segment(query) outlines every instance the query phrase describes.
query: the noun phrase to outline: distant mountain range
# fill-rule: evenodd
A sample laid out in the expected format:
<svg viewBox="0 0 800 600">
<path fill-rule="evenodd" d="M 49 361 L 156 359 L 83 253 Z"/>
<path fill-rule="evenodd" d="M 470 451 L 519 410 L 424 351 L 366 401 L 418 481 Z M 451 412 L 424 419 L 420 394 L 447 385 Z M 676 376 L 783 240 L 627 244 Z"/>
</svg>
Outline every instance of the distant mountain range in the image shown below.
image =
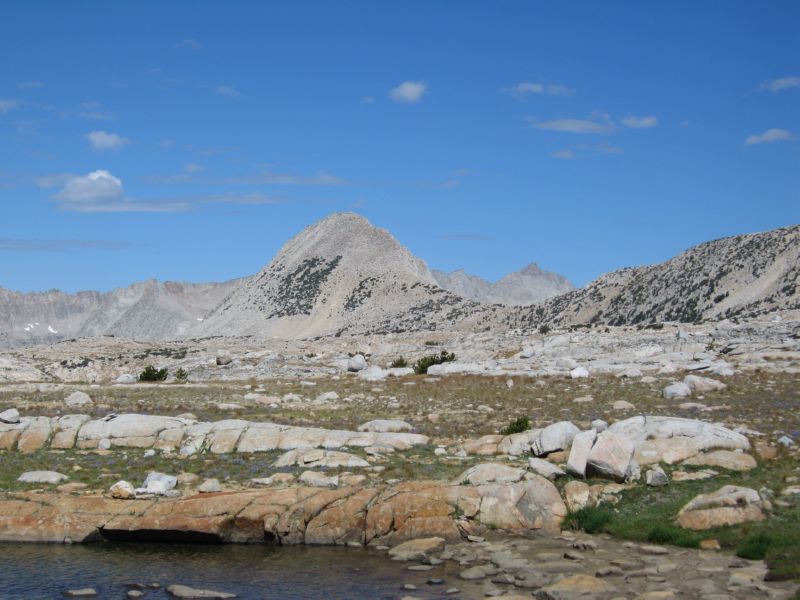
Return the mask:
<svg viewBox="0 0 800 600">
<path fill-rule="evenodd" d="M 613 271 L 577 291 L 567 279 L 532 265 L 492 283 L 460 271 L 449 273 L 431 270 L 387 231 L 372 226 L 365 218 L 351 213 L 336 213 L 310 226 L 291 239 L 263 270 L 252 276 L 221 283 L 193 284 L 150 280 L 104 293 L 90 292 L 68 294 L 55 290 L 39 293 L 19 293 L 0 288 L 0 346 L 14 346 L 54 342 L 66 338 L 111 335 L 147 340 L 183 339 L 216 335 L 292 338 L 430 330 L 477 331 L 535 327 L 543 323 L 562 325 L 597 323 L 619 325 L 723 318 L 759 314 L 777 309 L 800 308 L 800 225 L 703 243 L 661 264 Z"/>
<path fill-rule="evenodd" d="M 522 306 L 534 304 L 576 289 L 573 284 L 561 275 L 541 269 L 535 262 L 522 269 L 508 274 L 493 284 L 477 276 L 468 274 L 463 270 L 457 270 L 449 273 L 436 270 L 431 272 L 440 287 L 465 298 L 481 303 L 514 306 Z"/>
</svg>

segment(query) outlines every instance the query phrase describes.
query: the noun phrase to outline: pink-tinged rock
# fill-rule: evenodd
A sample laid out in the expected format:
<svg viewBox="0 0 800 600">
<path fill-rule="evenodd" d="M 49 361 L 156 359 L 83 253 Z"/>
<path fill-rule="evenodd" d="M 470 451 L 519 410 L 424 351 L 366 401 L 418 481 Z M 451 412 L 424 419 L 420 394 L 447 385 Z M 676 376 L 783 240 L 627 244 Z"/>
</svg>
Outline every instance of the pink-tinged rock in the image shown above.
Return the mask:
<svg viewBox="0 0 800 600">
<path fill-rule="evenodd" d="M 572 445 L 566 467 L 567 472 L 578 477 L 584 477 L 591 450 L 597 438 L 597 433 L 594 429 L 578 433 L 573 440 Z"/>
</svg>

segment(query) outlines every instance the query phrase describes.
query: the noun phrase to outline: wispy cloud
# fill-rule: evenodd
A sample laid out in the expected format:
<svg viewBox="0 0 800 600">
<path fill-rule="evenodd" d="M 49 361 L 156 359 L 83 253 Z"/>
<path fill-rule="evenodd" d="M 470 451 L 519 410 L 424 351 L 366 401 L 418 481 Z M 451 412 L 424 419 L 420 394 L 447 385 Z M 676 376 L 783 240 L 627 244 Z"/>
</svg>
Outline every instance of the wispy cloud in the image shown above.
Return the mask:
<svg viewBox="0 0 800 600">
<path fill-rule="evenodd" d="M 564 149 L 551 153 L 551 157 L 559 159 L 571 159 L 575 157 L 575 151 L 568 149 Z"/>
<path fill-rule="evenodd" d="M 229 85 L 220 85 L 215 88 L 216 93 L 224 97 L 231 99 L 237 99 L 243 97 L 243 94 L 231 86 Z"/>
<path fill-rule="evenodd" d="M 530 125 L 537 129 L 550 131 L 565 132 L 577 134 L 605 134 L 615 130 L 613 123 L 605 119 L 561 119 L 541 121 L 528 116 L 527 120 Z"/>
<path fill-rule="evenodd" d="M 416 103 L 420 102 L 427 90 L 427 84 L 423 81 L 404 81 L 399 85 L 392 89 L 389 94 L 390 98 L 395 102 L 400 103 Z"/>
<path fill-rule="evenodd" d="M 444 234 L 439 236 L 440 239 L 460 241 L 492 241 L 494 238 L 486 235 L 474 233 L 455 233 L 453 234 Z"/>
<path fill-rule="evenodd" d="M 558 84 L 547 84 L 528 82 L 521 82 L 513 86 L 505 88 L 501 88 L 501 92 L 509 95 L 516 100 L 521 101 L 527 101 L 532 97 L 538 95 L 561 96 L 570 96 L 575 94 L 575 90 L 564 85 Z"/>
<path fill-rule="evenodd" d="M 88 133 L 85 136 L 94 150 L 99 151 L 104 151 L 117 150 L 130 143 L 130 140 L 117 134 L 99 130 Z"/>
<path fill-rule="evenodd" d="M 640 117 L 629 115 L 621 119 L 621 123 L 628 128 L 639 129 L 645 129 L 657 126 L 659 120 L 654 116 L 646 116 Z"/>
<path fill-rule="evenodd" d="M 302 175 L 276 172 L 270 169 L 265 169 L 257 174 L 224 180 L 223 183 L 228 183 L 248 185 L 294 185 L 317 186 L 341 186 L 348 182 L 341 177 L 321 171 L 311 175 Z"/>
<path fill-rule="evenodd" d="M 39 89 L 44 87 L 43 83 L 39 81 L 24 81 L 26 82 L 21 82 L 17 84 L 17 88 L 21 90 L 32 89 Z"/>
<path fill-rule="evenodd" d="M 102 121 L 110 121 L 115 119 L 115 114 L 111 111 L 102 107 L 100 103 L 92 101 L 81 103 L 78 108 L 65 110 L 61 112 L 61 118 L 67 119 L 72 118 L 77 118 L 85 120 Z"/>
<path fill-rule="evenodd" d="M 371 96 L 366 96 L 362 97 L 361 102 L 363 104 L 371 104 L 376 102 L 375 98 Z"/>
<path fill-rule="evenodd" d="M 196 40 L 192 38 L 187 38 L 175 43 L 172 48 L 181 50 L 186 49 L 200 52 L 205 51 L 205 48 Z"/>
<path fill-rule="evenodd" d="M 794 76 L 791 76 L 769 81 L 762 84 L 761 88 L 775 93 L 792 88 L 800 87 L 800 77 Z"/>
<path fill-rule="evenodd" d="M 17 100 L 9 99 L 0 99 L 0 114 L 4 114 L 10 111 L 18 108 L 21 106 L 21 102 Z"/>
<path fill-rule="evenodd" d="M 790 131 L 783 129 L 773 129 L 766 130 L 766 131 L 760 134 L 755 134 L 748 137 L 745 141 L 745 145 L 754 145 L 766 143 L 771 143 L 783 141 L 790 141 L 795 139 L 795 135 Z"/>
<path fill-rule="evenodd" d="M 15 252 L 59 252 L 79 250 L 99 250 L 116 251 L 135 246 L 135 244 L 129 242 L 105 240 L 74 240 L 52 239 L 26 239 L 0 238 L 0 251 Z"/>
</svg>

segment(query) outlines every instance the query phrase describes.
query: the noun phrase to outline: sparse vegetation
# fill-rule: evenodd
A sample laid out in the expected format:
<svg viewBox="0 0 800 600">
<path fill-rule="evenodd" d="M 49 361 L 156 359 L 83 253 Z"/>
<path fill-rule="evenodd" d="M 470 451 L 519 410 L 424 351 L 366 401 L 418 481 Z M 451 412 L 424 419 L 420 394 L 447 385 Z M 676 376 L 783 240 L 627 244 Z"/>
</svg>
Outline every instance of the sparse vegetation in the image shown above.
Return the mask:
<svg viewBox="0 0 800 600">
<path fill-rule="evenodd" d="M 157 369 L 151 365 L 149 365 L 138 375 L 138 381 L 143 382 L 152 382 L 165 381 L 168 375 L 168 369 L 166 368 Z"/>
<path fill-rule="evenodd" d="M 408 367 L 408 363 L 406 359 L 405 358 L 401 356 L 396 359 L 390 364 L 390 368 L 404 368 Z"/>
<path fill-rule="evenodd" d="M 503 435 L 509 435 L 528 431 L 531 427 L 530 419 L 526 416 L 522 416 L 510 422 L 508 426 L 502 428 L 499 432 Z"/>
<path fill-rule="evenodd" d="M 538 332 L 543 335 L 547 335 L 551 330 L 550 326 L 546 324 L 539 325 Z"/>
<path fill-rule="evenodd" d="M 183 368 L 179 368 L 175 373 L 175 377 L 176 381 L 181 382 L 186 382 L 188 379 L 188 374 Z"/>
<path fill-rule="evenodd" d="M 601 531 L 614 519 L 614 514 L 610 508 L 600 506 L 598 507 L 586 507 L 570 513 L 566 516 L 562 525 L 563 529 L 582 530 L 588 533 L 596 533 Z"/>
<path fill-rule="evenodd" d="M 429 367 L 431 366 L 445 363 L 455 361 L 456 357 L 454 353 L 443 350 L 440 354 L 428 355 L 418 359 L 414 367 L 415 374 L 423 374 L 427 373 Z"/>
</svg>

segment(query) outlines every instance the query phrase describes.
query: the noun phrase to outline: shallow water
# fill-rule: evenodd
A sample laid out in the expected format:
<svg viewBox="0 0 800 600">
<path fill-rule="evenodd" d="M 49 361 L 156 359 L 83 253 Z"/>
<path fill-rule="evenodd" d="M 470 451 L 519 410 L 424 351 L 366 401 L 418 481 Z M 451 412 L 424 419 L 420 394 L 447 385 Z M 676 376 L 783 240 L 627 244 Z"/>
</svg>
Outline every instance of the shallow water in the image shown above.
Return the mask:
<svg viewBox="0 0 800 600">
<path fill-rule="evenodd" d="M 457 583 L 443 566 L 429 572 L 408 572 L 405 563 L 393 562 L 377 551 L 354 548 L 248 546 L 184 544 L 101 543 L 88 545 L 0 544 L 0 600 L 29 600 L 62 598 L 64 590 L 91 587 L 97 590 L 100 598 L 124 599 L 128 590 L 125 584 L 158 582 L 163 586 L 179 583 L 194 587 L 234 593 L 242 599 L 396 599 L 408 594 L 426 598 L 443 597 L 445 588 Z M 146 591 L 144 599 L 161 599 L 169 597 L 163 589 Z M 447 578 L 451 580 L 436 586 L 425 584 L 429 577 Z M 414 592 L 403 592 L 403 583 L 413 583 L 421 589 Z"/>
</svg>

